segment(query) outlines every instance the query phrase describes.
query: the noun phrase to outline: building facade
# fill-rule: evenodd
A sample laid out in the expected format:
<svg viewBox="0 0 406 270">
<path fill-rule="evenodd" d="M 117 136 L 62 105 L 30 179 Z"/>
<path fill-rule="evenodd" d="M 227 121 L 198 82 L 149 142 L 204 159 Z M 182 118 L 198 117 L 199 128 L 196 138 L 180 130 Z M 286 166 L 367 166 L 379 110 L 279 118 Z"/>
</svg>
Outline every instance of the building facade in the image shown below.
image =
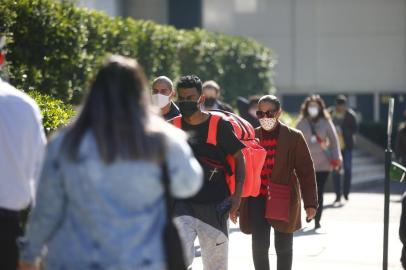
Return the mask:
<svg viewBox="0 0 406 270">
<path fill-rule="evenodd" d="M 275 77 L 276 87 L 286 110 L 292 112 L 297 112 L 300 104 L 309 93 L 320 93 L 330 105 L 337 94 L 348 94 L 351 105 L 361 113 L 364 121 L 378 121 L 386 116 L 388 97 L 393 95 L 396 100 L 396 115 L 399 120 L 402 111 L 406 109 L 406 0 L 231 0 L 147 0 L 104 1 L 100 0 L 82 0 L 82 2 L 116 3 L 127 11 L 117 15 L 131 16 L 141 19 L 151 19 L 160 23 L 166 23 L 181 28 L 203 27 L 207 30 L 250 37 L 273 49 L 278 60 Z M 112 11 L 120 9 L 110 7 Z"/>
</svg>

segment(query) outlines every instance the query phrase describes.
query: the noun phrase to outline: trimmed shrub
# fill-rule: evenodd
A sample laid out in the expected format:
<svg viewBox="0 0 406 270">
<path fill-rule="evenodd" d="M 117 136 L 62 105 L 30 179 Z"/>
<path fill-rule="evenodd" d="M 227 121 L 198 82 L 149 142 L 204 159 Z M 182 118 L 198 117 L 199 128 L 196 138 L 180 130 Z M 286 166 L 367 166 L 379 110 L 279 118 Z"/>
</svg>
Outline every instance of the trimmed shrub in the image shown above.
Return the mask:
<svg viewBox="0 0 406 270">
<path fill-rule="evenodd" d="M 213 79 L 219 82 L 224 90 L 223 94 L 226 101 L 230 102 L 239 95 L 246 96 L 262 93 L 269 93 L 272 89 L 272 76 L 273 58 L 270 50 L 252 40 L 240 37 L 233 37 L 198 29 L 190 31 L 181 31 L 169 26 L 158 25 L 152 22 L 109 17 L 103 13 L 77 7 L 69 1 L 37 0 L 3 0 L 0 12 L 0 31 L 9 37 L 8 44 L 9 75 L 11 83 L 20 89 L 29 90 L 36 89 L 41 92 L 74 104 L 79 101 L 90 78 L 95 71 L 101 58 L 110 53 L 115 53 L 137 58 L 150 79 L 160 75 L 166 75 L 174 79 L 182 74 L 194 73 L 204 80 Z"/>
<path fill-rule="evenodd" d="M 59 128 L 67 125 L 76 113 L 74 110 L 72 105 L 66 104 L 59 100 L 51 97 L 51 96 L 39 93 L 38 91 L 31 91 L 27 93 L 36 101 L 40 108 L 43 118 L 43 124 L 46 134 L 48 135 L 55 131 Z"/>
</svg>

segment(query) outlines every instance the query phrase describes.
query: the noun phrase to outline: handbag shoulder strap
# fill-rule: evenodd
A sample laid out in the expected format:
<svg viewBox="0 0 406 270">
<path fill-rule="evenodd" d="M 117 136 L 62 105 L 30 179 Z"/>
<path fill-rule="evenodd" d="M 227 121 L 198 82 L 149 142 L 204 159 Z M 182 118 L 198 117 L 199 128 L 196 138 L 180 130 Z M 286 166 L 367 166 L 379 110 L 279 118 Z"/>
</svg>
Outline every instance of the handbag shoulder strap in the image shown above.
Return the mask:
<svg viewBox="0 0 406 270">
<path fill-rule="evenodd" d="M 161 182 L 164 188 L 164 196 L 166 207 L 167 217 L 169 221 L 171 219 L 173 215 L 173 211 L 172 207 L 174 199 L 173 198 L 170 191 L 170 179 L 167 162 L 165 160 L 161 165 L 162 176 L 161 177 Z"/>
<path fill-rule="evenodd" d="M 312 123 L 308 118 L 307 121 L 310 127 L 312 135 L 317 137 L 318 139 L 319 137 L 316 131 L 314 123 Z"/>
<path fill-rule="evenodd" d="M 167 144 L 168 144 L 167 140 L 163 137 L 161 139 L 161 157 L 159 162 L 161 170 L 161 176 L 160 181 L 164 189 L 164 197 L 166 208 L 166 213 L 168 220 L 172 220 L 171 219 L 173 215 L 173 210 L 172 206 L 173 206 L 174 199 L 171 194 L 170 187 L 170 178 L 167 160 L 166 161 Z M 181 120 L 181 118 L 178 119 Z"/>
</svg>

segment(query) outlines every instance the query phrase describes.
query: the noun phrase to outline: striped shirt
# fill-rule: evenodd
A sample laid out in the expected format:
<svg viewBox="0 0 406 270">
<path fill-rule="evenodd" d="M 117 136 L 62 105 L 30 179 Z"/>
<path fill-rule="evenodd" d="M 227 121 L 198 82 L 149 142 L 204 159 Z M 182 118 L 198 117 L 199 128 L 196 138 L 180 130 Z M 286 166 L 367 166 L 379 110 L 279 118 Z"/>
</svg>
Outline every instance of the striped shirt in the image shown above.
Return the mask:
<svg viewBox="0 0 406 270">
<path fill-rule="evenodd" d="M 266 131 L 263 129 L 261 129 L 260 144 L 267 152 L 266 158 L 264 164 L 261 174 L 261 181 L 260 196 L 266 196 L 269 183 L 269 179 L 271 179 L 272 172 L 274 167 L 276 150 L 278 140 L 279 132 L 279 124 L 274 130 L 270 131 Z"/>
</svg>

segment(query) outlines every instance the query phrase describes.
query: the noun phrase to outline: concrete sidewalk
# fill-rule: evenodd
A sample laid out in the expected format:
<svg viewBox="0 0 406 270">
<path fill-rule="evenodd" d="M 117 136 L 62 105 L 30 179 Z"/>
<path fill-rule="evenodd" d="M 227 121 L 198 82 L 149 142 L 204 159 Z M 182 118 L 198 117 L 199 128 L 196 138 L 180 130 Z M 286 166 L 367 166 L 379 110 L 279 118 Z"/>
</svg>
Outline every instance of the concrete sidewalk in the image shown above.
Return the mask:
<svg viewBox="0 0 406 270">
<path fill-rule="evenodd" d="M 380 187 L 367 189 L 367 193 L 352 193 L 349 201 L 341 207 L 336 208 L 331 205 L 336 196 L 332 193 L 325 194 L 325 209 L 321 223 L 323 228 L 317 231 L 313 231 L 314 224 L 303 223 L 305 228 L 295 234 L 294 243 L 294 253 L 293 270 L 321 270 L 325 269 L 332 270 L 377 270 L 382 269 L 383 214 L 384 197 Z M 251 253 L 251 237 L 241 233 L 236 226 L 232 224 L 230 238 L 229 270 L 254 270 Z M 390 215 L 389 270 L 402 270 L 399 260 L 401 251 L 401 244 L 398 237 L 398 232 L 401 207 L 399 195 L 406 185 L 395 185 L 394 195 L 391 195 Z M 271 269 L 276 269 L 276 255 L 272 246 L 270 252 Z M 201 258 L 195 258 L 193 270 L 202 270 Z"/>
</svg>

